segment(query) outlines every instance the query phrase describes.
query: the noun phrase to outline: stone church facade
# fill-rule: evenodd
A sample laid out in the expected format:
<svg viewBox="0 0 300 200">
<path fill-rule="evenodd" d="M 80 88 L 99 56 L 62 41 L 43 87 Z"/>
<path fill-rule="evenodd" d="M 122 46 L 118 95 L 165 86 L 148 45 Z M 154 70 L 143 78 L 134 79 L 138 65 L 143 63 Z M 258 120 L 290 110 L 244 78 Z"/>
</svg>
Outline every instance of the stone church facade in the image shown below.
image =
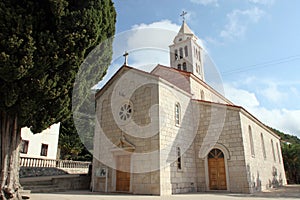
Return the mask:
<svg viewBox="0 0 300 200">
<path fill-rule="evenodd" d="M 94 140 L 94 148 L 93 173 L 91 185 L 93 191 L 108 192 L 122 192 L 136 194 L 168 195 L 182 193 L 217 190 L 240 193 L 251 193 L 286 184 L 285 175 L 280 145 L 280 138 L 256 118 L 243 108 L 232 103 L 205 82 L 204 75 L 202 49 L 194 35 L 184 21 L 170 48 L 170 59 L 171 67 L 159 65 L 150 73 L 139 70 L 129 66 L 125 63 L 120 69 L 96 95 L 96 124 Z"/>
</svg>

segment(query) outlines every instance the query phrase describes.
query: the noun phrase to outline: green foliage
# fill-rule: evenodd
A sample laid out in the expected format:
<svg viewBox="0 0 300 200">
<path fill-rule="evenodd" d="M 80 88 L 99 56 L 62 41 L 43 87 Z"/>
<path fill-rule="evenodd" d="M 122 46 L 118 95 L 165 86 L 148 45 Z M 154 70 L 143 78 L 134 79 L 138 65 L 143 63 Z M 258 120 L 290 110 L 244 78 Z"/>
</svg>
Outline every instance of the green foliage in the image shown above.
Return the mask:
<svg viewBox="0 0 300 200">
<path fill-rule="evenodd" d="M 18 114 L 19 127 L 29 126 L 35 132 L 39 132 L 55 122 L 62 122 L 71 117 L 71 100 L 72 90 L 75 78 L 81 64 L 90 51 L 96 47 L 99 43 L 114 35 L 115 27 L 116 14 L 111 0 L 41 0 L 37 1 L 33 0 L 2 0 L 0 3 L 0 24 L 1 28 L 0 37 L 0 110 L 13 114 Z M 109 63 L 112 51 L 110 43 L 106 43 L 106 49 L 102 49 L 101 56 L 106 58 L 102 65 L 104 70 L 97 71 L 95 68 L 89 70 L 98 74 L 97 78 L 100 79 Z M 83 91 L 90 86 L 95 80 L 92 80 L 83 87 Z"/>
<path fill-rule="evenodd" d="M 268 127 L 279 136 L 280 136 L 282 141 L 288 142 L 294 144 L 300 144 L 300 140 L 297 136 L 286 134 L 280 131 L 273 128 L 272 128 Z"/>
<path fill-rule="evenodd" d="M 286 175 L 287 179 L 290 184 L 300 184 L 300 140 L 298 137 L 284 133 L 275 129 L 268 127 L 273 131 L 274 131 L 277 135 L 281 137 L 281 145 L 282 153 Z"/>
<path fill-rule="evenodd" d="M 65 121 L 63 125 L 61 127 L 59 139 L 60 159 L 69 160 L 73 160 L 90 161 L 92 160 L 92 156 L 84 146 L 78 134 L 74 125 L 73 120 L 74 119 L 70 118 L 69 119 Z"/>
<path fill-rule="evenodd" d="M 282 151 L 284 163 L 285 170 L 286 172 L 286 176 L 289 183 L 300 184 L 300 144 L 288 144 L 284 143 L 283 145 L 282 143 Z"/>
</svg>

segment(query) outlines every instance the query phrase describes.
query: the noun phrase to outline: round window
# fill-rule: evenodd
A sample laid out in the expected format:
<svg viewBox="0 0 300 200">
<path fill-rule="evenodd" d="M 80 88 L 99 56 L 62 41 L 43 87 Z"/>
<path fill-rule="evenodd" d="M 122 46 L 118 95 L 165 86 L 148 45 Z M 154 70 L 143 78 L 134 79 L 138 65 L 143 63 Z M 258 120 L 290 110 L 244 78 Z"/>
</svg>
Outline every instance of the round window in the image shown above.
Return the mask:
<svg viewBox="0 0 300 200">
<path fill-rule="evenodd" d="M 129 103 L 124 103 L 120 108 L 119 115 L 120 119 L 124 121 L 126 121 L 130 119 L 132 115 L 132 105 Z"/>
</svg>

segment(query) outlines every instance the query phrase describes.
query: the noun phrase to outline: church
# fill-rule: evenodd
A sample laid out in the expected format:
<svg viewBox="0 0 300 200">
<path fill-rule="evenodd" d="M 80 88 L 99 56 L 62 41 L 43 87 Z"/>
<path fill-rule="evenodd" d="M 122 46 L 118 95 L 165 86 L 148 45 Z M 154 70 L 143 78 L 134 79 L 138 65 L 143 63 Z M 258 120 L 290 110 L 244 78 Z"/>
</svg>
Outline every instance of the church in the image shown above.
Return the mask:
<svg viewBox="0 0 300 200">
<path fill-rule="evenodd" d="M 220 191 L 236 193 L 252 193 L 287 184 L 286 180 L 280 144 L 280 138 L 254 116 L 242 107 L 234 104 L 205 82 L 203 48 L 197 41 L 198 39 L 184 20 L 181 27 L 170 47 L 170 66 L 157 65 L 150 73 L 128 66 L 126 59 L 124 64 L 96 95 L 96 123 L 94 139 L 93 164 L 91 187 L 92 191 L 112 193 L 116 192 L 136 194 L 163 195 L 211 191 Z"/>
</svg>

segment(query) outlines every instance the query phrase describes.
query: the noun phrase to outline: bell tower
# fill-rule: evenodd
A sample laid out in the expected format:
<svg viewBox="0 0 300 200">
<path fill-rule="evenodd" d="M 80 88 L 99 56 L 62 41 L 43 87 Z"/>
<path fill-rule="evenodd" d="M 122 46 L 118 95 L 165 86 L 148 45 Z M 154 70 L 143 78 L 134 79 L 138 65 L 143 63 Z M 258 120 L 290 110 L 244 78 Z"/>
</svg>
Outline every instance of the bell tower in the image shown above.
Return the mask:
<svg viewBox="0 0 300 200">
<path fill-rule="evenodd" d="M 183 12 L 181 15 L 183 18 L 182 26 L 173 41 L 173 44 L 169 46 L 170 52 L 170 63 L 172 68 L 174 68 L 192 73 L 200 79 L 204 81 L 203 57 L 203 49 L 197 42 L 198 39 L 191 30 L 188 26 L 185 21 L 185 18 L 186 12 Z"/>
</svg>

